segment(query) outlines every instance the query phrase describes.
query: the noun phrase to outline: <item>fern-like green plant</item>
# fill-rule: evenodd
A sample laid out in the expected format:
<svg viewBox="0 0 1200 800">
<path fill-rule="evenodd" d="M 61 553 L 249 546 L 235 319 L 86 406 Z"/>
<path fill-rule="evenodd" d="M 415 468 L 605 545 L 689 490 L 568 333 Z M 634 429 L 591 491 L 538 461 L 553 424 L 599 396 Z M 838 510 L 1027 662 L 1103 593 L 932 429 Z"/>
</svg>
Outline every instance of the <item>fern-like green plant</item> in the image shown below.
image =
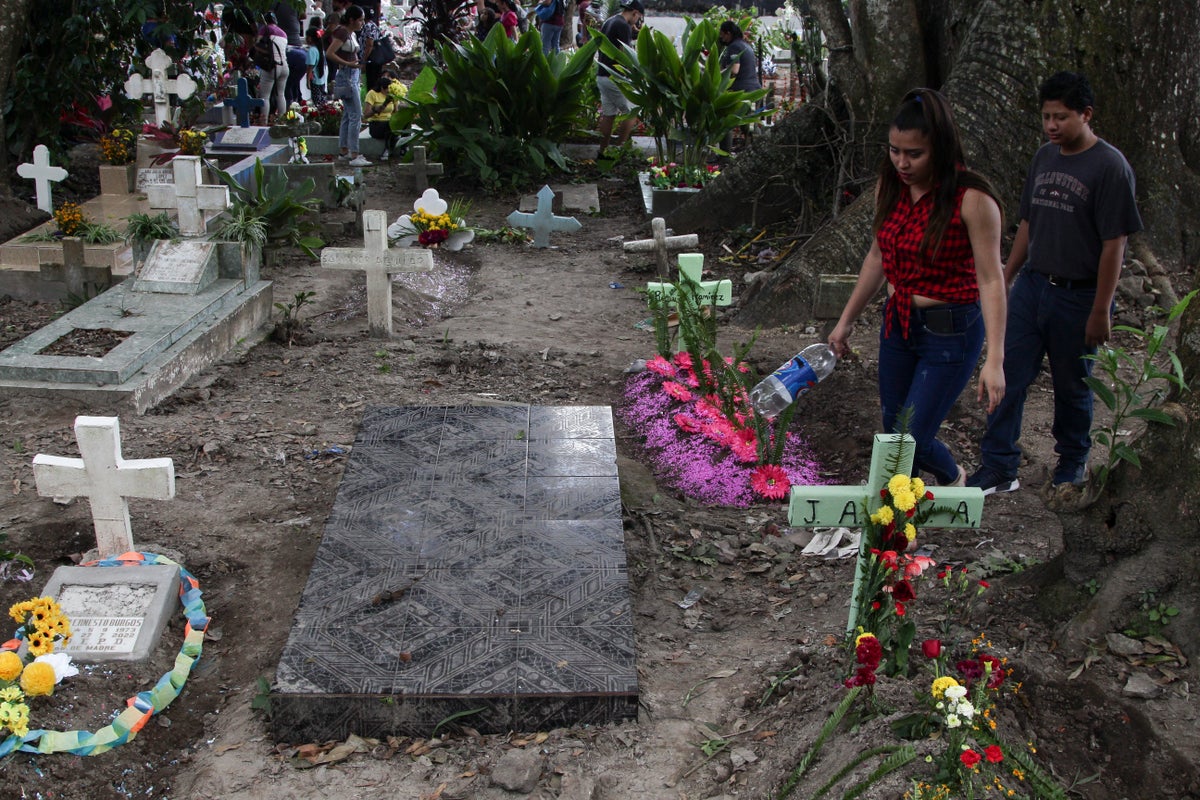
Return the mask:
<svg viewBox="0 0 1200 800">
<path fill-rule="evenodd" d="M 783 800 L 793 791 L 815 761 L 826 741 L 839 725 L 861 692 L 861 686 L 850 689 L 820 730 L 816 739 L 805 753 L 789 775 L 787 780 L 777 796 L 777 800 Z"/>
</svg>

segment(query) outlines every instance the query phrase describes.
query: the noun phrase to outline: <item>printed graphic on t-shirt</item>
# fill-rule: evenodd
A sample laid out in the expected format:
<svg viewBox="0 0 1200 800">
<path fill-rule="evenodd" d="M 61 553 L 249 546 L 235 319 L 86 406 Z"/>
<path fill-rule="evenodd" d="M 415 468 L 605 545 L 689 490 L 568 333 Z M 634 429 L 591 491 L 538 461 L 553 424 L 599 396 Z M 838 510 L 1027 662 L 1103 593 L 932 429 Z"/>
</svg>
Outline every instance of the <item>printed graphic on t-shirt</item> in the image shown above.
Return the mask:
<svg viewBox="0 0 1200 800">
<path fill-rule="evenodd" d="M 1032 204 L 1070 213 L 1074 213 L 1077 208 L 1087 203 L 1090 192 L 1087 186 L 1069 173 L 1054 171 L 1040 173 L 1035 176 Z"/>
</svg>

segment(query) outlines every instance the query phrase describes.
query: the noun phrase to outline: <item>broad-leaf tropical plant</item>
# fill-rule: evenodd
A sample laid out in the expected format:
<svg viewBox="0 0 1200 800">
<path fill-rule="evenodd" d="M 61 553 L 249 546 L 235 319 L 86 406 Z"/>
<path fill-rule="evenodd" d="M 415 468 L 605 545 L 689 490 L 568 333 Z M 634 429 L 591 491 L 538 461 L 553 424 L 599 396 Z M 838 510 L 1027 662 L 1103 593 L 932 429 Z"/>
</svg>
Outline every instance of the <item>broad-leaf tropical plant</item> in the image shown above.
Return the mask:
<svg viewBox="0 0 1200 800">
<path fill-rule="evenodd" d="M 444 66 L 439 71 L 427 66 L 414 81 L 404 102 L 390 121 L 394 131 L 414 130 L 414 142 L 431 146 L 450 169 L 477 179 L 485 185 L 518 184 L 544 176 L 554 167 L 565 169 L 569 166 L 557 145 L 574 133 L 585 116 L 589 85 L 593 80 L 593 61 L 600 40 L 593 39 L 571 54 L 543 55 L 539 33 L 531 30 L 514 41 L 497 24 L 483 41 L 471 38 L 459 43 L 443 43 L 438 50 Z"/>
<path fill-rule="evenodd" d="M 294 188 L 289 188 L 287 175 L 283 169 L 273 170 L 269 180 L 261 159 L 256 159 L 253 171 L 254 187 L 245 187 L 226 171 L 216 170 L 220 179 L 229 186 L 233 201 L 231 218 L 239 222 L 239 227 L 251 235 L 237 238 L 251 244 L 265 244 L 266 248 L 298 247 L 311 257 L 316 258 L 315 249 L 323 246 L 323 241 L 311 233 L 318 228 L 316 220 L 320 200 L 312 196 L 315 190 L 315 181 L 309 177 Z M 255 219 L 260 219 L 266 224 L 266 243 L 256 241 L 257 235 L 253 233 Z"/>
<path fill-rule="evenodd" d="M 674 43 L 662 32 L 645 27 L 639 32 L 635 51 L 614 45 L 602 37 L 601 47 L 614 61 L 617 67 L 614 80 L 631 102 L 655 139 L 659 162 L 679 161 L 688 167 L 699 167 L 725 135 L 737 127 L 753 122 L 755 117 L 750 111 L 752 104 L 766 94 L 765 90 L 746 92 L 730 90 L 732 79 L 721 70 L 717 48 L 717 27 L 707 19 L 688 27 L 682 37 L 682 54 L 676 50 Z"/>
</svg>

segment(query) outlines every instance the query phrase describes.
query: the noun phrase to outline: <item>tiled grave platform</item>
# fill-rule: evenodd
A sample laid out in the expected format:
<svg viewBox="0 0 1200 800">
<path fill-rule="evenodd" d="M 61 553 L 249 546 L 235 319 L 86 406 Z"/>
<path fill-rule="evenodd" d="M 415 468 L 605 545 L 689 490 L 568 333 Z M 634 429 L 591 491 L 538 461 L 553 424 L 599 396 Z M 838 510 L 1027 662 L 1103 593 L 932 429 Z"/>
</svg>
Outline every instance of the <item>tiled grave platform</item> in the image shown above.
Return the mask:
<svg viewBox="0 0 1200 800">
<path fill-rule="evenodd" d="M 634 644 L 611 413 L 609 407 L 372 407 L 365 415 L 279 665 L 271 698 L 275 738 L 286 741 L 342 740 L 350 733 L 374 737 L 389 734 L 428 736 L 439 722 L 458 712 L 473 711 L 459 721 L 483 732 L 532 730 L 637 717 L 637 690 Z"/>
</svg>

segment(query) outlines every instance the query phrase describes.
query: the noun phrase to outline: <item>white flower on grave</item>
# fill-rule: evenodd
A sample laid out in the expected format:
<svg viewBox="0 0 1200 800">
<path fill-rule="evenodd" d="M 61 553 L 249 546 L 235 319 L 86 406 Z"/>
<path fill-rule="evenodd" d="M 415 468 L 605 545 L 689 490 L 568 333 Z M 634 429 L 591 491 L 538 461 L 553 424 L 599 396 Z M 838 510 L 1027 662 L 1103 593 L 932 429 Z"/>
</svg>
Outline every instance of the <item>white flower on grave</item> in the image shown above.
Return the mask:
<svg viewBox="0 0 1200 800">
<path fill-rule="evenodd" d="M 464 218 L 452 219 L 449 205 L 439 195 L 436 189 L 428 188 L 413 204 L 413 212 L 401 216 L 387 228 L 387 236 L 401 248 L 419 244 L 425 246 L 439 246 L 452 251 L 457 251 L 474 239 L 475 231 L 466 227 Z M 430 236 L 430 232 L 438 232 L 436 236 Z"/>
<path fill-rule="evenodd" d="M 972 703 L 965 701 L 959 703 L 956 710 L 958 715 L 963 717 L 969 720 L 973 718 L 975 711 Z"/>
<path fill-rule="evenodd" d="M 951 714 L 946 717 L 945 723 L 947 728 L 955 728 L 961 726 L 961 721 L 958 716 Z"/>
<path fill-rule="evenodd" d="M 75 676 L 79 674 L 79 670 L 71 663 L 71 657 L 64 652 L 57 652 L 39 656 L 33 660 L 35 663 L 42 662 L 50 664 L 54 671 L 56 684 L 60 683 L 63 679 Z"/>
<path fill-rule="evenodd" d="M 961 685 L 956 685 L 945 688 L 945 698 L 953 700 L 957 700 L 962 698 L 966 695 L 967 691 L 966 687 Z"/>
</svg>

